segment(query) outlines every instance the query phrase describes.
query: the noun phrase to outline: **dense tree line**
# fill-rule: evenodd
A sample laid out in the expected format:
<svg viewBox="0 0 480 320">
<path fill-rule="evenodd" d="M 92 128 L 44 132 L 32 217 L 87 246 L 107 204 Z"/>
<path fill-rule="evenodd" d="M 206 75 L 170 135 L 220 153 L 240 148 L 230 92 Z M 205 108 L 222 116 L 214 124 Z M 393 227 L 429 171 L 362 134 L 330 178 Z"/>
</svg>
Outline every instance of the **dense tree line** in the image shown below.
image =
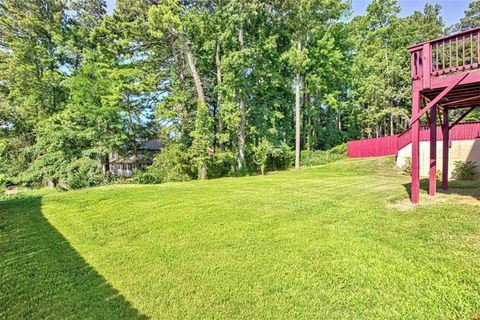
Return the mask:
<svg viewBox="0 0 480 320">
<path fill-rule="evenodd" d="M 427 4 L 423 11 L 404 18 L 399 17 L 400 8 L 395 0 L 373 0 L 364 16 L 352 17 L 348 2 L 339 0 L 248 0 L 242 1 L 220 0 L 118 0 L 113 15 L 107 15 L 104 0 L 0 0 L 0 180 L 35 185 L 50 181 L 56 184 L 79 175 L 100 177 L 99 165 L 108 166 L 108 154 L 113 151 L 126 155 L 135 154 L 142 139 L 157 137 L 168 146 L 141 180 L 158 181 L 238 175 L 261 169 L 278 169 L 299 163 L 299 150 L 326 150 L 351 139 L 387 135 L 407 129 L 410 109 L 410 59 L 405 47 L 453 31 L 480 25 L 479 1 L 473 1 L 460 22 L 454 26 L 446 26 L 440 14 L 440 6 Z M 291 151 L 298 150 L 296 158 Z"/>
</svg>

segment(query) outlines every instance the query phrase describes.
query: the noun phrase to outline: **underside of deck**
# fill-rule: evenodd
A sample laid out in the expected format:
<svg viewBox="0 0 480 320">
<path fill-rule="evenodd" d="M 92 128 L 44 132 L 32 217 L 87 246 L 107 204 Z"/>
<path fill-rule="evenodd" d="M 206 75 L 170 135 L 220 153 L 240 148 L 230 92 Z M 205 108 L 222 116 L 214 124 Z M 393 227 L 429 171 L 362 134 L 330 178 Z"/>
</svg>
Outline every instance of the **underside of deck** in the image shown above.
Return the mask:
<svg viewBox="0 0 480 320">
<path fill-rule="evenodd" d="M 467 72 L 467 76 L 460 83 L 456 85 L 442 98 L 437 103 L 438 107 L 451 109 L 468 108 L 480 106 L 480 70 Z M 432 83 L 431 88 L 420 90 L 421 94 L 429 101 L 433 100 L 446 88 L 457 81 L 460 74 L 453 75 L 449 75 L 445 76 L 433 77 L 431 83 Z"/>
</svg>

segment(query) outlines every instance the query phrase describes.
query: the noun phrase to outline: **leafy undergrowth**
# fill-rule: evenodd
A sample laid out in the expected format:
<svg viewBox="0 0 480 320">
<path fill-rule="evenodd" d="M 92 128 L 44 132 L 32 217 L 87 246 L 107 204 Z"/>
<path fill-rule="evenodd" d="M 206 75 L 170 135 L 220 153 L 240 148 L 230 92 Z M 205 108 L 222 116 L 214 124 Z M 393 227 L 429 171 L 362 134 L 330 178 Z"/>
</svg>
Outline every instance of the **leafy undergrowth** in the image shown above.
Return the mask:
<svg viewBox="0 0 480 320">
<path fill-rule="evenodd" d="M 473 319 L 480 313 L 480 210 L 476 204 L 480 196 L 479 183 L 455 184 L 446 201 L 430 202 L 403 211 L 389 204 L 408 199 L 409 179 L 394 171 L 392 158 L 335 161 L 326 166 L 253 177 L 219 179 L 202 182 L 170 183 L 155 186 L 127 185 L 100 187 L 65 193 L 51 193 L 27 196 L 0 202 L 0 306 L 0 318 L 15 319 L 81 318 L 102 319 L 141 318 L 223 318 L 422 319 Z M 472 202 L 456 201 L 467 196 Z"/>
</svg>

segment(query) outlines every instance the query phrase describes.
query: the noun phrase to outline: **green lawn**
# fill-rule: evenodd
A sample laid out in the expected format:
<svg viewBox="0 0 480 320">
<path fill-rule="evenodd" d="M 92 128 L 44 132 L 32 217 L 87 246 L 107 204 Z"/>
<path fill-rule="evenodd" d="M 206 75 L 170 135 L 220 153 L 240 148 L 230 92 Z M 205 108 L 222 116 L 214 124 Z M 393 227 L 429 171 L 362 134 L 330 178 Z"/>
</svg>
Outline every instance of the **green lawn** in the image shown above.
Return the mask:
<svg viewBox="0 0 480 320">
<path fill-rule="evenodd" d="M 0 319 L 117 319 L 128 318 L 183 319 L 187 318 L 324 319 L 478 319 L 480 312 L 480 189 L 479 183 L 457 184 L 450 196 L 442 195 L 432 202 L 423 194 L 423 205 L 412 207 L 408 205 L 408 178 L 394 171 L 392 158 L 341 161 L 325 166 L 253 177 L 233 178 L 151 186 L 129 185 L 110 186 L 65 193 L 39 192 L 0 203 Z"/>
</svg>

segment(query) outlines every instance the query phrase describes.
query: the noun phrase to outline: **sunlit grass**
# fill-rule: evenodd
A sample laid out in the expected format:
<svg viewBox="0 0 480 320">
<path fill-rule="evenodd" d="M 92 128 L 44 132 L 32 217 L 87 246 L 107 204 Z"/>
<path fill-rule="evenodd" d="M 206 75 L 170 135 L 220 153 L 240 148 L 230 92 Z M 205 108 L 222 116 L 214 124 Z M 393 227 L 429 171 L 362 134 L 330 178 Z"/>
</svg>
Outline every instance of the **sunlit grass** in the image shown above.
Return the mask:
<svg viewBox="0 0 480 320">
<path fill-rule="evenodd" d="M 53 193 L 0 203 L 1 252 L 0 271 L 1 279 L 0 318 L 128 318 L 145 316 L 155 318 L 245 318 L 398 319 L 471 319 L 480 314 L 480 208 L 477 204 L 480 194 L 479 183 L 468 183 L 466 195 L 450 195 L 441 201 L 426 200 L 422 206 L 401 208 L 395 205 L 408 198 L 408 179 L 394 170 L 392 160 L 387 158 L 337 162 L 324 166 L 261 176 L 148 186 L 111 186 L 64 193 Z M 464 193 L 463 185 L 454 185 L 454 193 Z"/>
</svg>

